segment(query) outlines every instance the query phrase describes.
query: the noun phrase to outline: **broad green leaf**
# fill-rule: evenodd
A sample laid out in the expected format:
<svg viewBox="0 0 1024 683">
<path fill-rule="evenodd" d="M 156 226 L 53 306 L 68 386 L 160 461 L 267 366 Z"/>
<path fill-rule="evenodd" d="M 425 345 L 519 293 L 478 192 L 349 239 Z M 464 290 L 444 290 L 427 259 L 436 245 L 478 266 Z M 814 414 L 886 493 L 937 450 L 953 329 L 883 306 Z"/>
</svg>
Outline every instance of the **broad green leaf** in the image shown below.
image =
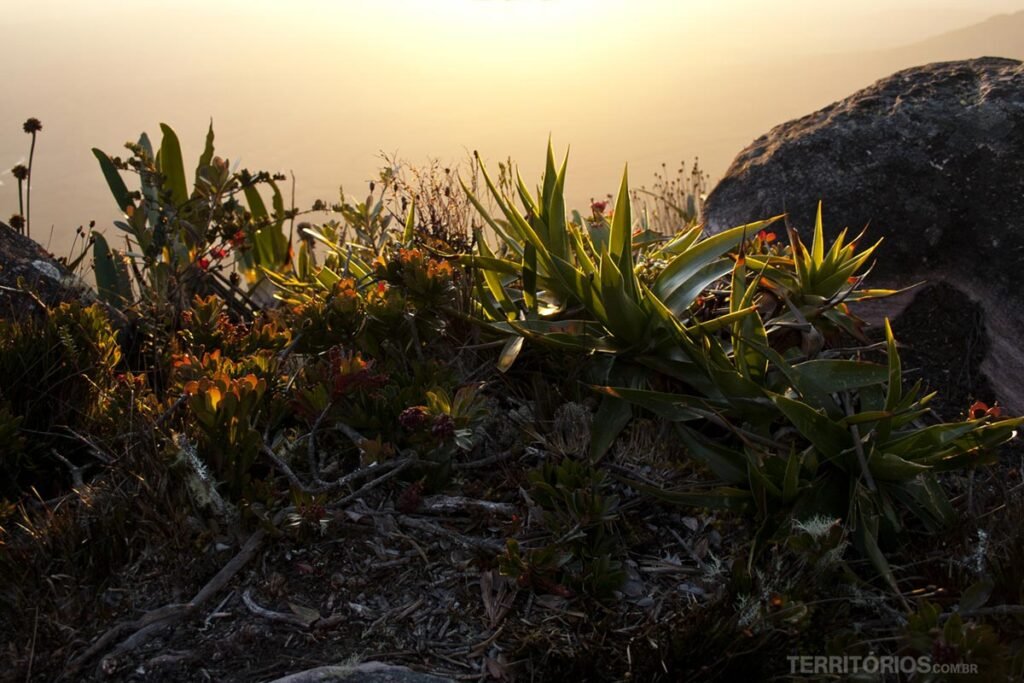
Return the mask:
<svg viewBox="0 0 1024 683">
<path fill-rule="evenodd" d="M 159 156 L 159 170 L 164 177 L 167 188 L 170 192 L 172 201 L 176 207 L 182 207 L 188 200 L 189 194 L 186 182 L 181 149 L 177 136 L 173 130 L 165 124 L 160 124 L 163 135 Z"/>
<path fill-rule="evenodd" d="M 666 297 L 678 289 L 695 274 L 738 245 L 748 236 L 754 234 L 782 217 L 778 216 L 773 218 L 729 229 L 697 242 L 692 246 L 671 260 L 656 280 L 652 290 L 667 304 Z"/>
<path fill-rule="evenodd" d="M 103 235 L 95 232 L 93 245 L 94 265 L 94 272 L 99 296 L 103 301 L 116 308 L 124 308 L 131 300 L 132 295 L 126 264 L 112 253 Z"/>
<path fill-rule="evenodd" d="M 271 220 L 265 204 L 256 187 L 252 185 L 249 185 L 244 188 L 244 194 L 251 213 L 254 219 L 258 222 L 265 222 Z"/>
<path fill-rule="evenodd" d="M 592 389 L 602 394 L 637 405 L 671 421 L 701 420 L 706 414 L 699 411 L 702 409 L 706 410 L 707 404 L 705 399 L 691 396 L 624 387 L 591 385 Z"/>
<path fill-rule="evenodd" d="M 728 274 L 733 268 L 733 264 L 729 259 L 719 258 L 703 266 L 687 279 L 680 280 L 676 283 L 667 283 L 662 286 L 657 295 L 676 317 L 682 318 L 695 301 L 697 297 L 712 284 Z M 656 281 L 655 287 L 659 287 Z"/>
<path fill-rule="evenodd" d="M 505 373 L 512 365 L 521 352 L 523 345 L 525 339 L 521 336 L 515 336 L 509 338 L 503 347 L 498 359 L 497 368 L 500 372 Z"/>
<path fill-rule="evenodd" d="M 813 386 L 816 390 L 830 394 L 884 384 L 889 376 L 888 369 L 884 366 L 864 361 L 833 359 L 815 359 L 794 365 L 790 376 L 796 384 L 799 391 L 804 394 L 803 387 Z"/>
<path fill-rule="evenodd" d="M 960 613 L 972 612 L 984 606 L 988 601 L 995 587 L 994 581 L 990 578 L 986 577 L 974 583 L 964 590 L 958 605 L 958 609 Z"/>
<path fill-rule="evenodd" d="M 316 274 L 316 278 L 328 291 L 332 290 L 335 284 L 341 280 L 340 276 L 328 267 L 322 266 Z"/>
<path fill-rule="evenodd" d="M 591 460 L 595 462 L 603 457 L 619 435 L 632 418 L 632 409 L 629 403 L 611 395 L 606 395 L 602 398 L 592 424 L 589 454 Z"/>
<path fill-rule="evenodd" d="M 862 514 L 857 524 L 856 535 L 859 544 L 892 591 L 899 594 L 900 592 L 890 565 L 878 545 L 877 538 L 877 532 L 878 526 L 877 517 L 867 518 Z"/>
<path fill-rule="evenodd" d="M 822 455 L 829 459 L 838 457 L 841 452 L 852 447 L 851 436 L 849 432 L 826 416 L 816 411 L 805 403 L 776 394 L 772 396 L 772 400 L 800 433 L 811 442 Z"/>
<path fill-rule="evenodd" d="M 690 228 L 669 240 L 666 244 L 654 251 L 653 256 L 657 258 L 663 258 L 681 253 L 688 249 L 700 238 L 703 233 L 702 227 L 698 225 Z"/>
<path fill-rule="evenodd" d="M 716 476 L 731 484 L 745 484 L 748 480 L 748 466 L 746 457 L 743 453 L 729 448 L 713 440 L 706 438 L 698 432 L 682 424 L 676 424 L 677 431 L 690 456 L 699 460 L 709 467 Z"/>
<path fill-rule="evenodd" d="M 920 474 L 929 470 L 927 466 L 908 461 L 890 453 L 885 453 L 874 451 L 868 459 L 868 467 L 873 477 L 879 480 L 888 481 L 899 481 L 913 478 Z"/>
<path fill-rule="evenodd" d="M 642 345 L 647 341 L 648 319 L 643 308 L 629 298 L 624 290 L 622 280 L 611 261 L 606 261 L 612 267 L 602 270 L 602 280 L 601 299 L 607 315 L 603 321 L 610 332 L 619 340 L 632 345 Z"/>
<path fill-rule="evenodd" d="M 752 306 L 734 312 L 718 316 L 703 322 L 698 322 L 686 328 L 686 332 L 691 336 L 706 335 L 710 335 L 727 328 L 749 315 L 757 315 L 757 308 Z"/>
<path fill-rule="evenodd" d="M 106 154 L 97 148 L 93 148 L 92 151 L 99 163 L 103 174 L 120 211 L 125 212 L 129 206 L 134 206 L 129 192 L 118 170 L 114 165 Z"/>
<path fill-rule="evenodd" d="M 703 491 L 673 491 L 663 489 L 618 475 L 613 475 L 616 479 L 632 488 L 640 493 L 670 504 L 701 508 L 742 510 L 748 507 L 752 500 L 751 491 L 729 487 L 720 487 Z"/>
<path fill-rule="evenodd" d="M 515 319 L 518 314 L 518 310 L 514 303 L 505 289 L 497 272 L 488 268 L 480 268 L 479 271 L 482 275 L 489 291 L 502 308 L 504 312 L 506 319 Z M 478 232 L 477 237 L 479 250 L 482 255 L 487 258 L 493 259 L 493 255 L 482 236 Z"/>
</svg>

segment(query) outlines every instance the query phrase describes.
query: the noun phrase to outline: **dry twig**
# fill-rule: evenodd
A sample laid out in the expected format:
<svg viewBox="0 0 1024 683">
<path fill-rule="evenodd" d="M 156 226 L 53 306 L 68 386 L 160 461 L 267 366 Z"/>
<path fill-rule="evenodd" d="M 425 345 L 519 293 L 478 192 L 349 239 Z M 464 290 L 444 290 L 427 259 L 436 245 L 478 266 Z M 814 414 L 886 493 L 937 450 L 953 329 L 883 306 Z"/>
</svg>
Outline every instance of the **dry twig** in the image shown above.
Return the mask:
<svg viewBox="0 0 1024 683">
<path fill-rule="evenodd" d="M 120 642 L 103 661 L 107 661 L 139 647 L 160 631 L 195 613 L 199 608 L 222 589 L 252 558 L 260 548 L 266 535 L 266 531 L 261 529 L 254 532 L 247 540 L 241 549 L 187 604 L 170 604 L 150 611 L 135 620 L 118 624 L 106 632 L 91 646 L 67 666 L 60 679 L 72 677 L 87 662 L 104 651 L 125 632 L 132 631 L 131 635 Z"/>
</svg>

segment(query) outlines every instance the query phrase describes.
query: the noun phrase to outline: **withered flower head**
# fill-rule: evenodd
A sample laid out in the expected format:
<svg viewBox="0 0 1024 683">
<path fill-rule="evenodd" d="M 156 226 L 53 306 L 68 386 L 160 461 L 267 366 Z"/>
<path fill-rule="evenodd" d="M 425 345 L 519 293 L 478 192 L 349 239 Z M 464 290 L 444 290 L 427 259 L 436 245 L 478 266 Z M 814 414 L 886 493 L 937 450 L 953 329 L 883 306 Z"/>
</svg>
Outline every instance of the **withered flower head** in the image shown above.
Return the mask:
<svg viewBox="0 0 1024 683">
<path fill-rule="evenodd" d="M 19 214 L 15 214 L 10 217 L 9 222 L 10 227 L 19 232 L 20 232 L 24 229 L 25 221 L 23 217 Z"/>
<path fill-rule="evenodd" d="M 28 168 L 22 164 L 18 164 L 11 169 L 12 175 L 18 180 L 23 181 L 27 179 L 28 175 Z"/>
<path fill-rule="evenodd" d="M 25 133 L 33 134 L 42 130 L 42 125 L 39 119 L 32 117 L 27 119 L 23 125 L 23 129 Z"/>
</svg>

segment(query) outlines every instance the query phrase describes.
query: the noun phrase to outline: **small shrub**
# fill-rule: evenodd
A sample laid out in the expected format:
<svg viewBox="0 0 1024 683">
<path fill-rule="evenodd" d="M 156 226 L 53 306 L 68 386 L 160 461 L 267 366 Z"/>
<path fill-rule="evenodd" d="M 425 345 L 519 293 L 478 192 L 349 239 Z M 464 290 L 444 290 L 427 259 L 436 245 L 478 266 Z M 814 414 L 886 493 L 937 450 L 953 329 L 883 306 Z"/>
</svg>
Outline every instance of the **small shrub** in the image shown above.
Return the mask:
<svg viewBox="0 0 1024 683">
<path fill-rule="evenodd" d="M 50 493 L 59 482 L 67 480 L 67 470 L 52 454 L 53 448 L 71 461 L 82 445 L 74 433 L 109 429 L 108 410 L 116 394 L 116 376 L 121 354 L 116 335 L 101 306 L 64 303 L 40 317 L 28 317 L 22 320 L 0 319 L 0 396 L 6 417 L 4 429 L 15 434 L 12 442 L 20 447 L 7 450 L 1 462 L 4 494 L 15 495 L 32 484 Z"/>
</svg>

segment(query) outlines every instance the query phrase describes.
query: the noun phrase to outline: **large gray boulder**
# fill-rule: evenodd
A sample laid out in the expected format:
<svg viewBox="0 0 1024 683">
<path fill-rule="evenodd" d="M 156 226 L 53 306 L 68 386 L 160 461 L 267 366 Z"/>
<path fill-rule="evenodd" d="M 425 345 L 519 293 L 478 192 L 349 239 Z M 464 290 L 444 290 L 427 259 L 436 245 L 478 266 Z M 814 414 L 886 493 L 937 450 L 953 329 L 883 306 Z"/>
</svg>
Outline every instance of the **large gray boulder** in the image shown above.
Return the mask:
<svg viewBox="0 0 1024 683">
<path fill-rule="evenodd" d="M 885 237 L 871 281 L 871 286 L 902 286 L 922 280 L 949 288 L 944 296 L 930 295 L 918 303 L 913 319 L 941 319 L 953 305 L 976 304 L 982 315 L 984 358 L 969 394 L 988 400 L 997 398 L 1016 411 L 1024 411 L 1024 357 L 1018 340 L 1024 337 L 1024 89 L 1024 64 L 1015 60 L 988 57 L 965 61 L 933 64 L 901 71 L 817 112 L 776 127 L 742 151 L 707 200 L 704 217 L 711 232 L 785 212 L 791 224 L 808 237 L 819 199 L 824 202 L 824 222 L 829 238 L 848 225 L 854 233 L 869 225 L 867 242 Z M 900 313 L 913 297 L 904 297 L 867 314 L 876 318 Z M 911 343 L 927 344 L 897 319 L 896 332 Z M 961 330 L 965 344 L 971 331 Z M 949 325 L 962 324 L 950 316 Z M 920 310 L 927 302 L 934 310 Z"/>
<path fill-rule="evenodd" d="M 41 313 L 40 304 L 51 307 L 67 301 L 95 302 L 95 293 L 83 282 L 37 243 L 0 221 L 0 317 L 18 317 Z"/>
<path fill-rule="evenodd" d="M 374 661 L 359 664 L 326 666 L 300 672 L 276 679 L 270 683 L 452 683 L 451 679 L 415 672 L 405 667 Z"/>
</svg>

